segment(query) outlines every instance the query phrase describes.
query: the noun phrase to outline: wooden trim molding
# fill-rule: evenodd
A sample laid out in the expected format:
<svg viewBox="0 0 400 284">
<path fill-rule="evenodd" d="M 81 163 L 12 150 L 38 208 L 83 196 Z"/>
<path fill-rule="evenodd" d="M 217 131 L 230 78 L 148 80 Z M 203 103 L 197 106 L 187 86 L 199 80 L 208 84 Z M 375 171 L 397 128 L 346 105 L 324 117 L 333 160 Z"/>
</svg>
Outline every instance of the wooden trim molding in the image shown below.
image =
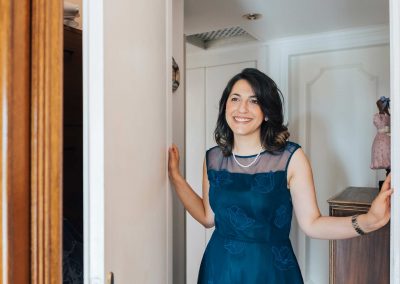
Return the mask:
<svg viewBox="0 0 400 284">
<path fill-rule="evenodd" d="M 30 46 L 30 0 L 24 0 L 16 1 L 12 0 L 0 0 L 0 132 L 0 231 L 1 235 L 0 256 L 0 283 L 29 283 L 30 267 L 30 236 L 29 232 L 30 228 L 30 145 Z"/>
<path fill-rule="evenodd" d="M 63 2 L 59 0 L 32 0 L 32 78 L 31 93 L 32 97 L 31 106 L 31 190 L 32 197 L 31 210 L 31 224 L 32 240 L 31 244 L 32 258 L 31 283 L 62 283 L 62 148 L 63 140 L 62 115 L 63 111 L 62 106 L 63 36 Z"/>
</svg>

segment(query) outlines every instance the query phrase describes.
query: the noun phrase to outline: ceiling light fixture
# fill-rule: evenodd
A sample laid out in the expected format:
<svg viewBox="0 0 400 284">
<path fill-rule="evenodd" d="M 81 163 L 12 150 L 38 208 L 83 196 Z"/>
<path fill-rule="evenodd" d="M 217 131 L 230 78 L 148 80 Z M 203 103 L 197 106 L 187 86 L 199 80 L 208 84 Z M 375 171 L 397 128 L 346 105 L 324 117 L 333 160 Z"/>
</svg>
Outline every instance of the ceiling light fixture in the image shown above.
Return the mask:
<svg viewBox="0 0 400 284">
<path fill-rule="evenodd" d="M 261 14 L 255 13 L 249 13 L 242 16 L 242 17 L 246 19 L 251 21 L 260 19 L 262 16 Z"/>
</svg>

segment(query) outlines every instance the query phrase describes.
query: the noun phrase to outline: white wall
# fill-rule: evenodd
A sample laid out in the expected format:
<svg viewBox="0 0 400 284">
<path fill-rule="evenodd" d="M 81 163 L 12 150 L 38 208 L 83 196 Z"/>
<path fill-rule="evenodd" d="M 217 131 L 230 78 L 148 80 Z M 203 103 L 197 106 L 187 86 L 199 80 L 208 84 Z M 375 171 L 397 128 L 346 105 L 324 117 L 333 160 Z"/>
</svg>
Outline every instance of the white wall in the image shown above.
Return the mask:
<svg viewBox="0 0 400 284">
<path fill-rule="evenodd" d="M 329 215 L 329 207 L 326 200 L 350 186 L 367 187 L 377 187 L 379 178 L 384 179 L 384 170 L 375 171 L 369 168 L 371 160 L 371 146 L 377 131 L 372 122 L 373 114 L 377 112 L 376 102 L 379 96 L 389 96 L 389 51 L 388 44 L 370 47 L 349 49 L 294 56 L 290 60 L 290 72 L 289 87 L 291 99 L 289 104 L 290 126 L 291 133 L 295 140 L 301 144 L 312 165 L 318 202 L 322 215 Z M 298 232 L 298 248 L 302 247 L 306 254 L 302 258 L 303 275 L 307 283 L 328 283 L 329 271 L 329 241 L 311 239 Z"/>
<path fill-rule="evenodd" d="M 249 44 L 247 45 L 242 45 L 209 50 L 201 50 L 187 54 L 187 58 L 186 67 L 190 69 L 202 67 L 219 66 L 227 64 L 237 63 L 249 61 L 257 61 L 257 68 L 263 71 L 266 71 L 266 55 L 267 55 L 265 47 L 259 44 Z"/>
</svg>

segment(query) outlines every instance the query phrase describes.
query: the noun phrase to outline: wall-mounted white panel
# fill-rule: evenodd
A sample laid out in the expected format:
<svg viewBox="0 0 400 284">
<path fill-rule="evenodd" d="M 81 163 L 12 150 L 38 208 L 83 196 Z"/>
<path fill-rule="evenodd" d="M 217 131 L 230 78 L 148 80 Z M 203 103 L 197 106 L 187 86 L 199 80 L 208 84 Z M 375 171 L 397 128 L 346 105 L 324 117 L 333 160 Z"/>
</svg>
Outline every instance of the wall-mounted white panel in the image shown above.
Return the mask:
<svg viewBox="0 0 400 284">
<path fill-rule="evenodd" d="M 297 56 L 291 58 L 290 67 L 290 88 L 291 100 L 289 105 L 291 130 L 294 138 L 302 145 L 312 164 L 319 206 L 323 215 L 328 215 L 328 208 L 327 199 L 349 186 L 377 186 L 379 179 L 384 177 L 384 171 L 375 171 L 370 169 L 371 149 L 376 130 L 372 122 L 372 116 L 377 112 L 376 101 L 380 96 L 389 96 L 389 52 L 388 45 Z M 329 262 L 328 241 L 305 238 L 305 242 L 299 242 L 299 246 L 305 245 L 305 267 L 303 267 L 303 274 L 309 283 L 328 283 Z"/>
</svg>

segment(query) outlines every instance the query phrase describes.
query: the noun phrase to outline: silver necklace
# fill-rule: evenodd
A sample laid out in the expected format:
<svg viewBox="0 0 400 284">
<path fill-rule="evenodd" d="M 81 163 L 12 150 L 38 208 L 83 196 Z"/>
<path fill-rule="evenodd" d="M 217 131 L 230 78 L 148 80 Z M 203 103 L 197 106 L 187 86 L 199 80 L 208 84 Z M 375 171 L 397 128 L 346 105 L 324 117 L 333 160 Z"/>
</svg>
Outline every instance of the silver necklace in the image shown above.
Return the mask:
<svg viewBox="0 0 400 284">
<path fill-rule="evenodd" d="M 232 151 L 233 156 L 234 160 L 238 165 L 242 167 L 247 168 L 251 166 L 256 162 L 260 155 L 263 149 L 262 146 L 259 153 L 258 153 L 256 157 L 250 164 L 246 165 L 241 164 L 236 158 L 235 153 Z"/>
</svg>

